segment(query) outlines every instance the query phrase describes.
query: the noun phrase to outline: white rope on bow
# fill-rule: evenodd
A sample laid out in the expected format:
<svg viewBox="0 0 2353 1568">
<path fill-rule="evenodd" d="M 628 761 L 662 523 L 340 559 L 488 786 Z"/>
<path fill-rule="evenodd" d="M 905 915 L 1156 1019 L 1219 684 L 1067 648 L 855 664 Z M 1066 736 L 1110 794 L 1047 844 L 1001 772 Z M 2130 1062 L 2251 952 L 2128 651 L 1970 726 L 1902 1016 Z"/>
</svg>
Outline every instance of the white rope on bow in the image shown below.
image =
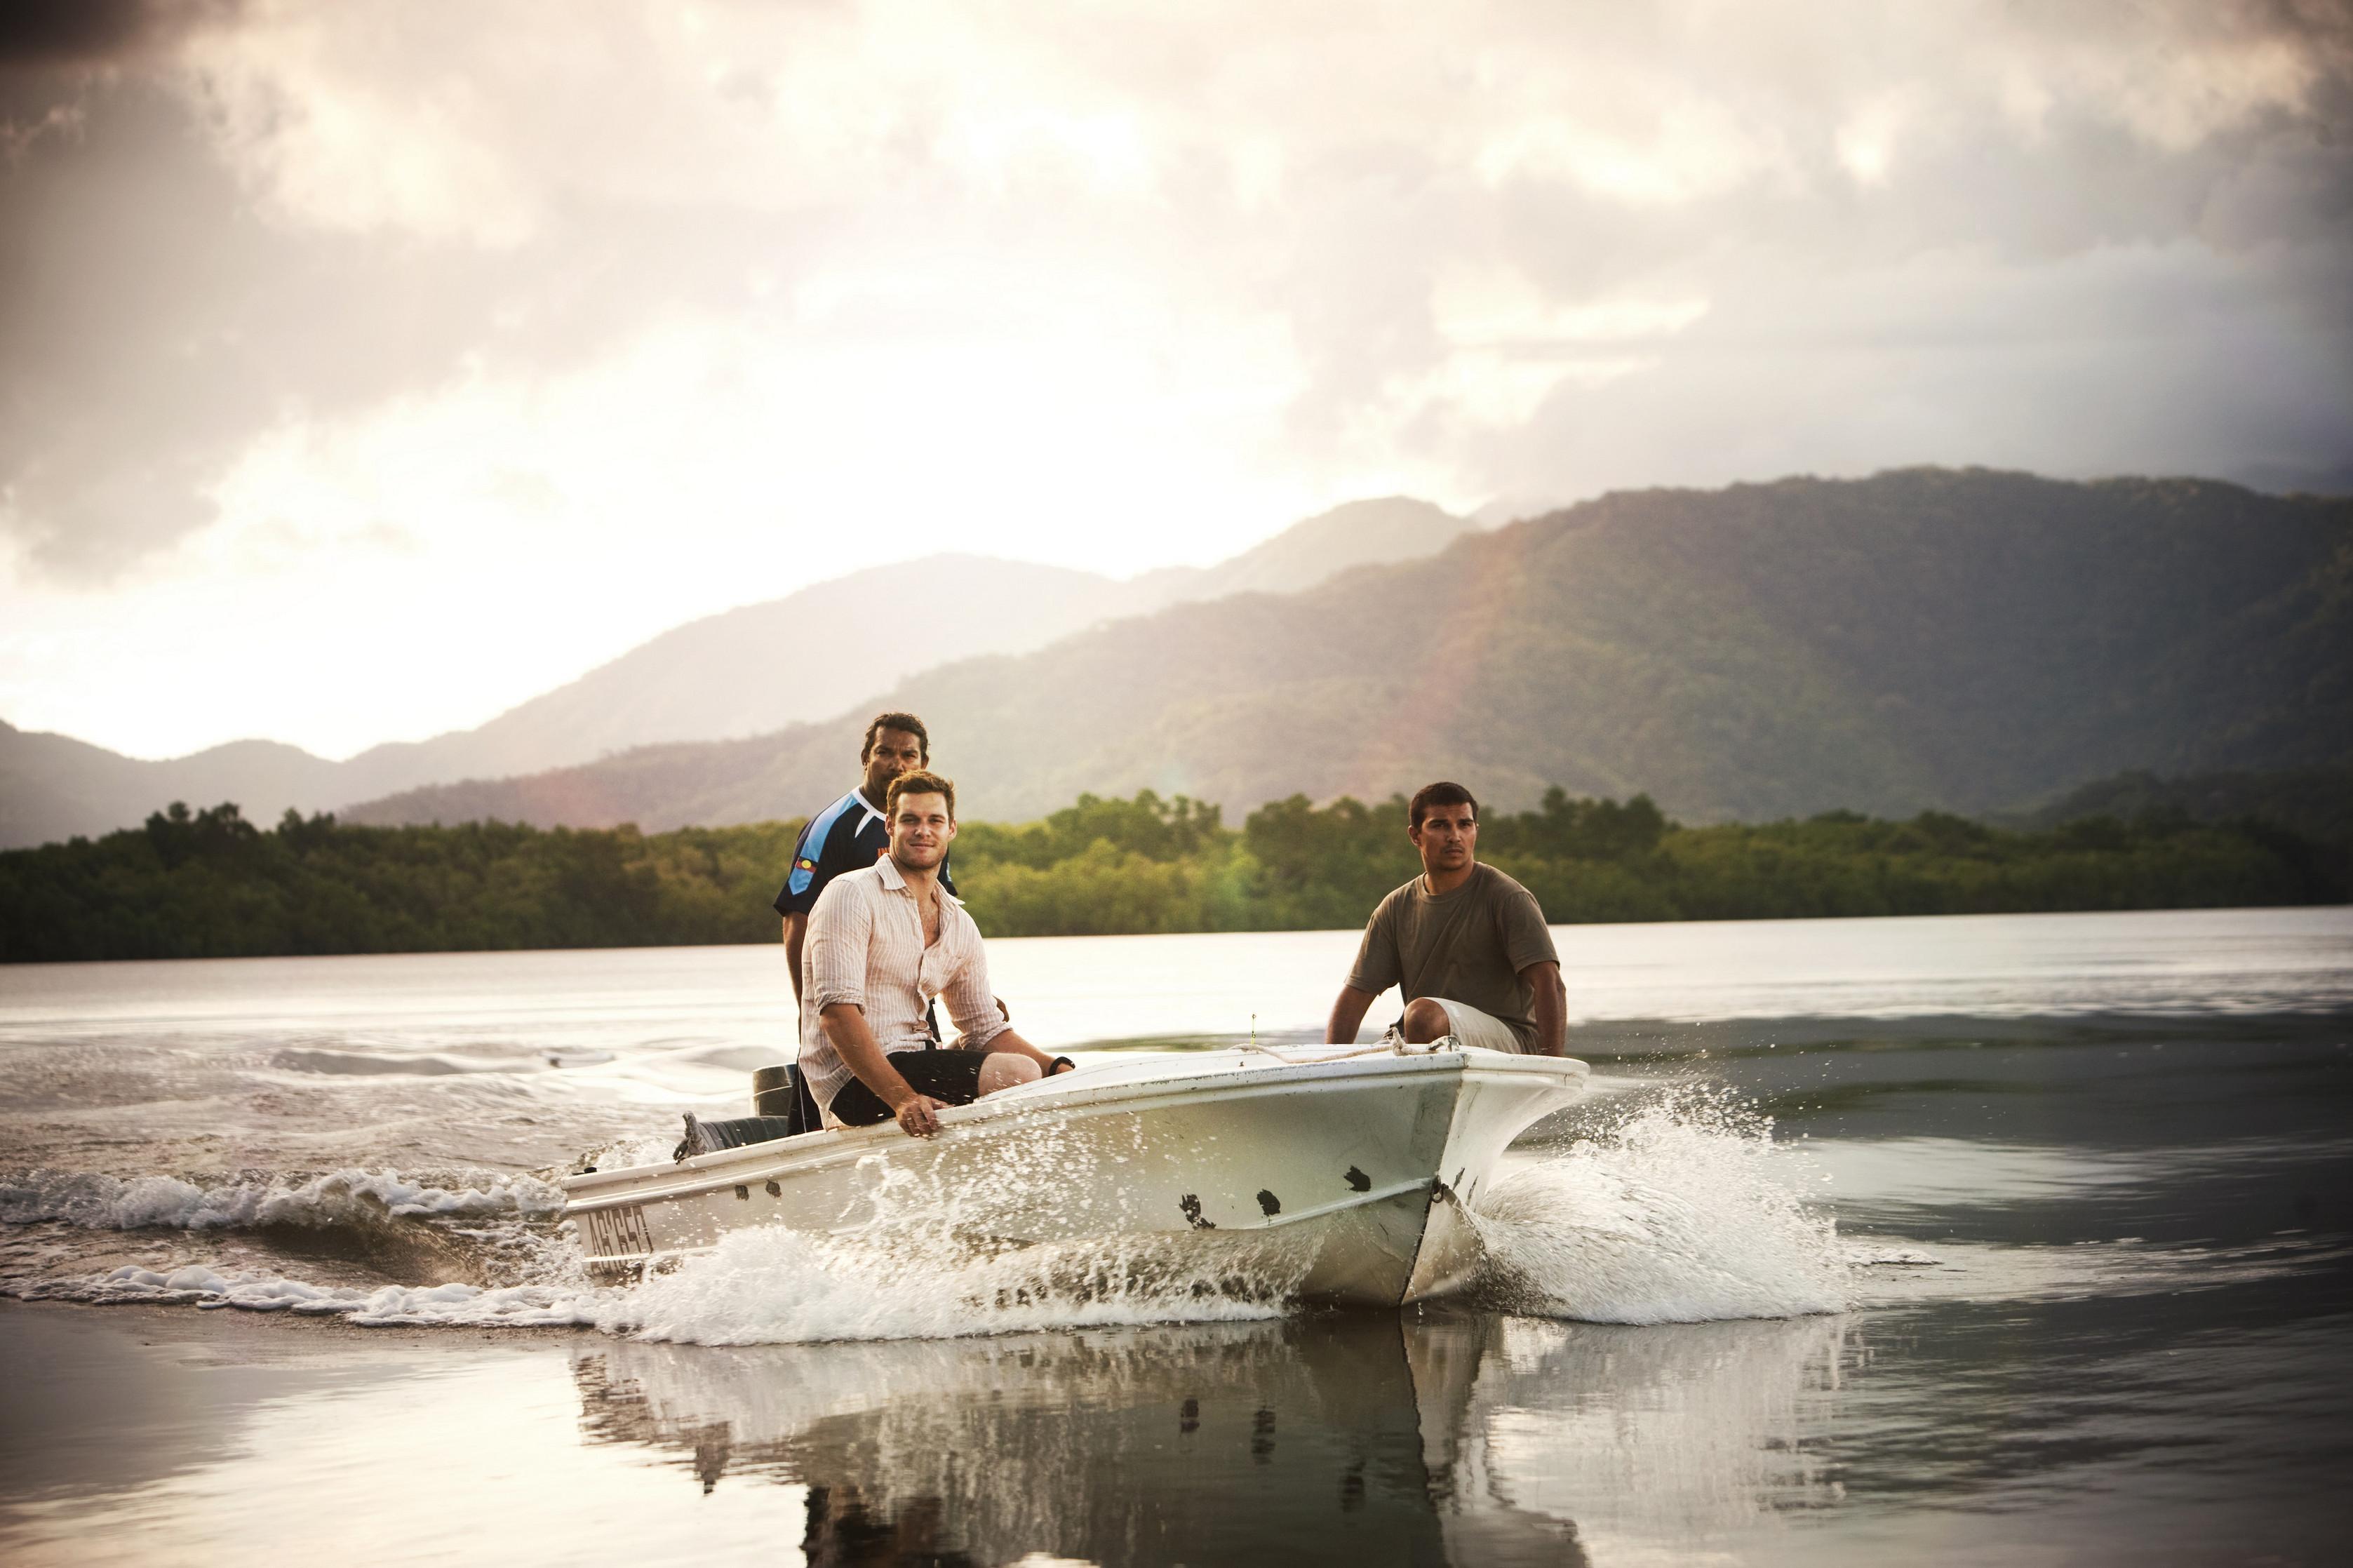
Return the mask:
<svg viewBox="0 0 2353 1568">
<path fill-rule="evenodd" d="M 1460 1050 L 1463 1047 L 1458 1037 L 1451 1034 L 1430 1043 L 1417 1045 L 1406 1042 L 1395 1027 L 1386 1032 L 1380 1042 L 1373 1046 L 1313 1056 L 1294 1057 L 1259 1043 L 1255 1037 L 1253 1018 L 1253 1032 L 1244 1048 L 1271 1057 L 1286 1065 L 1312 1065 L 1321 1062 L 1343 1060 L 1379 1054 L 1409 1055 L 1430 1054 L 1448 1049 Z"/>
</svg>

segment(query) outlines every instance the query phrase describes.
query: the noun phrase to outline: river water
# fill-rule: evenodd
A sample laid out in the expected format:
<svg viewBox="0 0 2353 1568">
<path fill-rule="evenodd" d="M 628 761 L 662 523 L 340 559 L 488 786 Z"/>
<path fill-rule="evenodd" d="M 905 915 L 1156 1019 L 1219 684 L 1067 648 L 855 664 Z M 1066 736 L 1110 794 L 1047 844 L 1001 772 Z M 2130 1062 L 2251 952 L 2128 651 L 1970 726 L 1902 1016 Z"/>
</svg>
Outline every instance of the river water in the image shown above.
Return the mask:
<svg viewBox="0 0 2353 1568">
<path fill-rule="evenodd" d="M 1586 1103 L 1531 1131 L 1478 1205 L 1491 1264 L 1472 1298 L 1419 1312 L 1335 1314 L 1173 1291 L 989 1293 L 952 1258 L 744 1249 L 633 1289 L 596 1289 L 574 1266 L 548 1181 L 583 1158 L 666 1157 L 682 1111 L 740 1115 L 749 1071 L 789 1050 L 778 953 L 744 948 L 0 968 L 0 1557 L 14 1563 L 242 1563 L 282 1552 L 356 1562 L 711 1561 L 1479 1563 L 2339 1562 L 2353 1511 L 2353 910 L 1560 928 L 1577 1054 L 1596 1071 Z M 994 942 L 995 984 L 1032 1041 L 1077 1055 L 1313 1038 L 1354 946 L 1352 932 Z"/>
</svg>

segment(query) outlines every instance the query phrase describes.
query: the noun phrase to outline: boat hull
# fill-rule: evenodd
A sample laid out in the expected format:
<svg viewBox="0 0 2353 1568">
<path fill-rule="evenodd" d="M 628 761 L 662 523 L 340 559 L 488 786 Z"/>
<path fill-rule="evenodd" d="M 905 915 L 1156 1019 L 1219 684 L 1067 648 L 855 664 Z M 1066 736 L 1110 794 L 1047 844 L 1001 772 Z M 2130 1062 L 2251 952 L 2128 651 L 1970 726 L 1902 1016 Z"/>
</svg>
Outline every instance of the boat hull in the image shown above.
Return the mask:
<svg viewBox="0 0 2353 1568">
<path fill-rule="evenodd" d="M 1386 1307 L 1448 1293 L 1468 1279 L 1480 1260 L 1475 1231 L 1461 1213 L 1514 1136 L 1582 1093 L 1587 1068 L 1575 1060 L 1446 1050 L 1289 1063 L 1236 1053 L 1098 1067 L 944 1112 L 938 1137 L 913 1141 L 893 1126 L 813 1133 L 653 1166 L 568 1178 L 566 1214 L 578 1221 L 587 1262 L 601 1274 L 623 1273 L 712 1247 L 727 1232 L 766 1225 L 839 1236 L 918 1223 L 999 1245 L 1074 1243 L 1106 1237 L 1190 1238 L 1201 1245 L 1249 1241 L 1287 1276 L 1287 1291 L 1310 1300 Z"/>
</svg>

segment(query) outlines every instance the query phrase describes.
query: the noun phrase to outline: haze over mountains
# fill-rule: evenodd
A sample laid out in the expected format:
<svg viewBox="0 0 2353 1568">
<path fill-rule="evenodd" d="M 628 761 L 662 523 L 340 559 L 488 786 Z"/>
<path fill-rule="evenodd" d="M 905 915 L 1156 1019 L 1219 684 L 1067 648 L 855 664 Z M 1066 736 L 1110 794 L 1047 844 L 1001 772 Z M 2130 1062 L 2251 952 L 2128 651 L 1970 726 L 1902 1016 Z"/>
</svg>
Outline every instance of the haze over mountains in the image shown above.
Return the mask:
<svg viewBox="0 0 2353 1568">
<path fill-rule="evenodd" d="M 1299 593 L 1231 595 L 1096 625 L 1029 653 L 971 658 L 926 669 L 829 721 L 732 742 L 658 746 L 529 777 L 412 791 L 348 813 L 384 824 L 492 817 L 576 826 L 714 824 L 797 815 L 851 780 L 861 720 L 883 704 L 922 712 L 969 816 L 1018 821 L 1065 804 L 1081 791 L 1186 793 L 1240 811 L 1283 795 L 1382 797 L 1440 775 L 1461 777 L 1501 806 L 1531 805 L 1548 784 L 1618 797 L 1645 790 L 1683 819 L 2007 808 L 2130 769 L 2178 773 L 2331 763 L 2353 758 L 2353 500 L 2262 495 L 2214 481 L 2125 479 L 2081 485 L 1985 470 L 1913 469 L 1870 478 L 1619 494 L 1456 542 L 1432 560 L 1356 568 Z"/>
<path fill-rule="evenodd" d="M 1621 493 L 1487 532 L 1419 501 L 1361 502 L 1310 521 L 1219 567 L 1115 582 L 1048 567 L 950 555 L 858 574 L 682 626 L 478 729 L 330 763 L 271 742 L 243 742 L 167 763 L 139 763 L 65 738 L 0 730 L 0 843 L 20 844 L 134 824 L 166 800 L 236 801 L 264 821 L 290 805 L 375 824 L 497 818 L 581 826 L 721 824 L 803 814 L 849 781 L 864 718 L 885 705 L 923 713 L 970 816 L 1019 821 L 1088 792 L 1188 794 L 1240 812 L 1282 795 L 1382 797 L 1440 775 L 1461 777 L 1503 807 L 1532 804 L 1549 784 L 1618 797 L 1646 791 L 1683 819 L 2014 808 L 2130 769 L 2173 774 L 2353 762 L 2353 500 L 2263 495 L 2211 481 L 2122 479 L 2083 485 L 1982 470 L 1914 469 L 1868 479 Z"/>
<path fill-rule="evenodd" d="M 0 728 L 0 848 L 134 826 L 168 800 L 237 801 L 250 818 L 268 821 L 290 807 L 317 812 L 442 782 L 533 773 L 660 742 L 726 740 L 831 717 L 925 668 L 977 653 L 1017 653 L 1039 647 L 1097 621 L 1239 591 L 1296 591 L 1350 566 L 1430 554 L 1474 524 L 1421 500 L 1393 497 L 1349 503 L 1303 521 L 1215 567 L 1162 569 L 1125 582 L 1069 569 L 965 554 L 931 556 L 815 582 L 783 598 L 741 607 L 683 625 L 474 729 L 373 748 L 340 763 L 270 741 L 238 742 L 180 758 L 144 762 L 63 736 Z"/>
</svg>

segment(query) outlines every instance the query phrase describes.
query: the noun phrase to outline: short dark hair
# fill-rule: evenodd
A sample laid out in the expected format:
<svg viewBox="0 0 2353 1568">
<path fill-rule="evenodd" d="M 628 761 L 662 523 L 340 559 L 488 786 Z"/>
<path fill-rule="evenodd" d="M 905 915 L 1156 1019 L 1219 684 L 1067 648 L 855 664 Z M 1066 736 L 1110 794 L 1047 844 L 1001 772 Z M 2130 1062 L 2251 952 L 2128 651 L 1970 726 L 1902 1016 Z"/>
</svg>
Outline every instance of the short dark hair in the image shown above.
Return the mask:
<svg viewBox="0 0 2353 1568">
<path fill-rule="evenodd" d="M 1465 805 L 1471 805 L 1474 823 L 1479 816 L 1476 799 L 1466 787 L 1452 782 L 1441 781 L 1425 785 L 1411 797 L 1409 807 L 1409 827 L 1418 830 L 1427 811 L 1434 807 Z"/>
<path fill-rule="evenodd" d="M 880 732 L 887 729 L 913 733 L 918 739 L 920 761 L 928 764 L 928 732 L 922 721 L 913 714 L 902 711 L 886 711 L 876 716 L 867 728 L 860 755 L 861 763 L 869 760 Z"/>
<path fill-rule="evenodd" d="M 896 807 L 902 795 L 913 794 L 937 794 L 944 795 L 949 821 L 954 822 L 955 816 L 954 782 L 925 769 L 918 768 L 902 773 L 893 779 L 887 791 L 886 803 L 886 817 L 895 817 Z"/>
</svg>

